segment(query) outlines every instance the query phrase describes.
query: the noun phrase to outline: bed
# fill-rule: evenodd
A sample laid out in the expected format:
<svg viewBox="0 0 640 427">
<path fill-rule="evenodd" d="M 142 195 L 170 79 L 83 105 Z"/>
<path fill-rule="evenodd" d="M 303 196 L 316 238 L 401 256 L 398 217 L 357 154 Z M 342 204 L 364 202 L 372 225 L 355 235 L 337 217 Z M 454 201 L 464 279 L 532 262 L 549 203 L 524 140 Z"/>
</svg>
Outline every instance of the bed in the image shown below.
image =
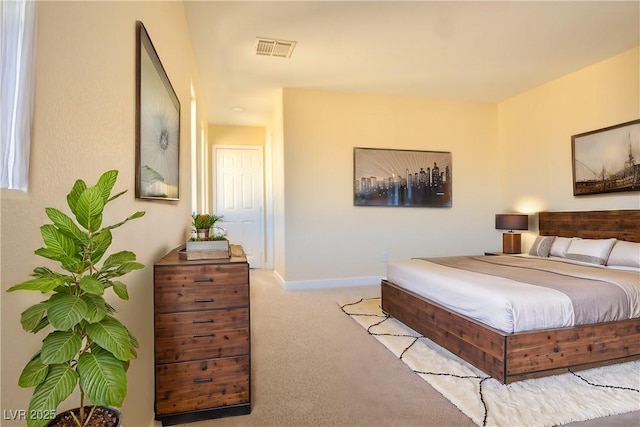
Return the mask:
<svg viewBox="0 0 640 427">
<path fill-rule="evenodd" d="M 405 284 L 394 283 L 391 276 L 381 282 L 382 309 L 388 314 L 505 384 L 529 378 L 558 374 L 571 369 L 576 370 L 640 359 L 640 320 L 636 308 L 630 309 L 629 318 L 600 321 L 592 323 L 528 330 L 526 325 L 516 328 L 514 332 L 505 331 L 503 327 L 490 326 L 485 322 L 474 319 L 472 315 L 466 315 L 426 297 L 420 295 Z M 539 236 L 554 236 L 566 238 L 597 239 L 614 239 L 627 242 L 640 242 L 640 210 L 613 210 L 607 211 L 555 212 L 540 212 L 539 217 Z M 492 258 L 496 264 L 501 259 L 517 257 L 485 257 L 485 262 Z"/>
</svg>

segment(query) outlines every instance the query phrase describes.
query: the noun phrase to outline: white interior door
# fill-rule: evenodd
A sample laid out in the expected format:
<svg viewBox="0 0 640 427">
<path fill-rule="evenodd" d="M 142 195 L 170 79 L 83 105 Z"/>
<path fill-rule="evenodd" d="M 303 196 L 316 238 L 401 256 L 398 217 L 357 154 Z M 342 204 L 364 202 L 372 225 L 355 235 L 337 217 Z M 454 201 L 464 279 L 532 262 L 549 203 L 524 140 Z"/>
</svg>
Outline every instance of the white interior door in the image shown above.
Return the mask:
<svg viewBox="0 0 640 427">
<path fill-rule="evenodd" d="M 213 153 L 215 169 L 214 180 L 216 215 L 223 215 L 223 221 L 217 224 L 226 229 L 230 243 L 242 245 L 245 252 L 251 268 L 262 268 L 264 253 L 263 177 L 262 156 L 262 147 L 245 146 L 230 147 L 214 146 Z"/>
</svg>

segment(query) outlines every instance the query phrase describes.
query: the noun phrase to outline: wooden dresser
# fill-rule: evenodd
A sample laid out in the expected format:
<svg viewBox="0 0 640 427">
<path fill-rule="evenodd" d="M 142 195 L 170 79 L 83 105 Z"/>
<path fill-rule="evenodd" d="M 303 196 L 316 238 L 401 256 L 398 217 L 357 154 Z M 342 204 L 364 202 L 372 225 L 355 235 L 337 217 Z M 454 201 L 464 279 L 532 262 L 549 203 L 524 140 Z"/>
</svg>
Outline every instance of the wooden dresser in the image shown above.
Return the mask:
<svg viewBox="0 0 640 427">
<path fill-rule="evenodd" d="M 249 266 L 244 256 L 220 259 L 189 261 L 180 259 L 177 248 L 154 264 L 155 392 L 155 418 L 165 426 L 213 418 L 250 413 L 250 317 L 249 294 Z"/>
</svg>

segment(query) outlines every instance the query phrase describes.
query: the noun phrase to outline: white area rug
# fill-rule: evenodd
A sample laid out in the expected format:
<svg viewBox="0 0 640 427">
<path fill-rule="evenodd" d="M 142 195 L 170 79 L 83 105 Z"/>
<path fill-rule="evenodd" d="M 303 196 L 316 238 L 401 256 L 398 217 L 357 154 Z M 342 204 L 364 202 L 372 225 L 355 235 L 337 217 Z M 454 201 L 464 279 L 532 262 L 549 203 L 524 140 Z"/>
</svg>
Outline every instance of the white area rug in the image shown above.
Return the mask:
<svg viewBox="0 0 640 427">
<path fill-rule="evenodd" d="M 502 384 L 398 321 L 385 315 L 381 310 L 380 298 L 338 301 L 343 311 L 355 320 L 414 371 L 480 426 L 552 426 L 640 410 L 640 361 L 631 362 L 537 379 L 526 380 L 506 385 Z"/>
</svg>

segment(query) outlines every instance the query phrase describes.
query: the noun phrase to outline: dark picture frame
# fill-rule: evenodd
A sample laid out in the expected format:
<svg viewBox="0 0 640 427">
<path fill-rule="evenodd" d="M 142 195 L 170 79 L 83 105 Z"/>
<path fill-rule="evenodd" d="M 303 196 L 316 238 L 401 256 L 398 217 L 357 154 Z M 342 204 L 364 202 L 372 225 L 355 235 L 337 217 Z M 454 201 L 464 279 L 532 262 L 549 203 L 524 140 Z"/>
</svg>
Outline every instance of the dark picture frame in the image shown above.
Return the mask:
<svg viewBox="0 0 640 427">
<path fill-rule="evenodd" d="M 136 70 L 136 172 L 135 197 L 143 199 L 179 200 L 180 122 L 180 103 L 159 58 L 152 42 L 142 22 L 137 21 L 136 30 Z"/>
<path fill-rule="evenodd" d="M 354 205 L 359 206 L 429 207 L 452 207 L 452 152 L 354 147 Z"/>
<path fill-rule="evenodd" d="M 640 191 L 640 138 L 640 119 L 571 136 L 572 145 L 573 196 L 577 196 L 617 192 Z"/>
</svg>

